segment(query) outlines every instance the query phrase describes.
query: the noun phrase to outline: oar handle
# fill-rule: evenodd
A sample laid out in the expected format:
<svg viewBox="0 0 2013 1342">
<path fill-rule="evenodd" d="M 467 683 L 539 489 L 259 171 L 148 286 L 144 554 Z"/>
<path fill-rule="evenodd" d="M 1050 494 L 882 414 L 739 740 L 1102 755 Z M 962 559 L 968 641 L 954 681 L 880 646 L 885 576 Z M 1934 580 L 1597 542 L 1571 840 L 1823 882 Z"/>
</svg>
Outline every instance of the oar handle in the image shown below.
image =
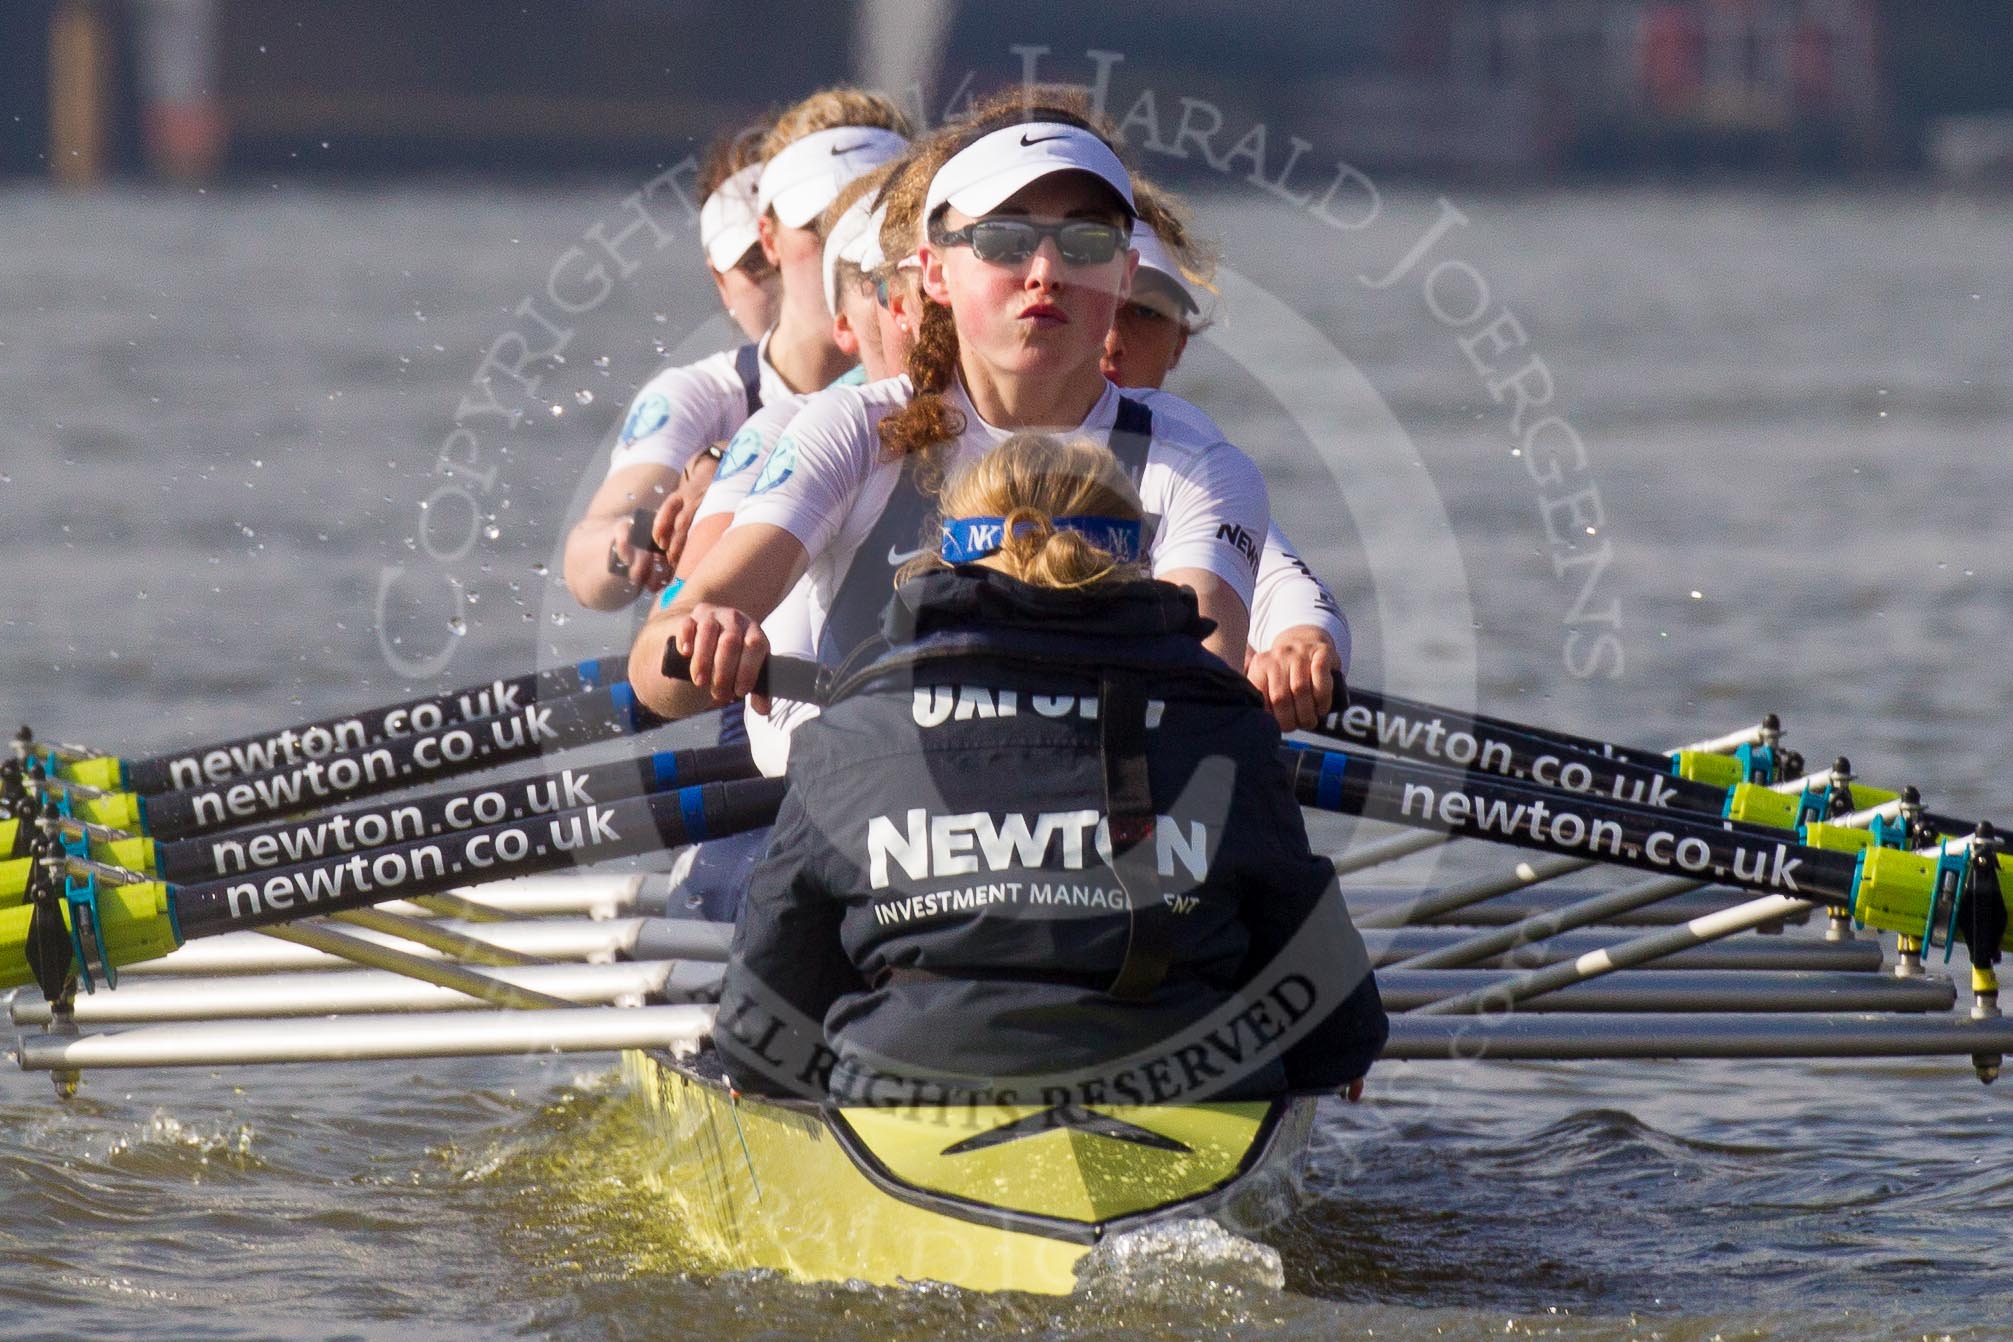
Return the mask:
<svg viewBox="0 0 2013 1342">
<path fill-rule="evenodd" d="M 822 703 L 826 694 L 820 682 L 821 668 L 817 663 L 798 658 L 771 656 L 766 659 L 757 674 L 753 694 L 770 695 L 802 702 Z M 690 658 L 678 651 L 674 642 L 667 642 L 661 664 L 662 673 L 671 680 L 690 680 Z"/>
<path fill-rule="evenodd" d="M 638 508 L 631 513 L 627 541 L 632 548 L 657 555 L 665 555 L 664 549 L 656 543 L 654 535 L 655 511 L 647 508 Z M 622 562 L 615 550 L 611 547 L 608 560 L 609 572 L 620 575 L 627 575 L 628 565 Z"/>
</svg>

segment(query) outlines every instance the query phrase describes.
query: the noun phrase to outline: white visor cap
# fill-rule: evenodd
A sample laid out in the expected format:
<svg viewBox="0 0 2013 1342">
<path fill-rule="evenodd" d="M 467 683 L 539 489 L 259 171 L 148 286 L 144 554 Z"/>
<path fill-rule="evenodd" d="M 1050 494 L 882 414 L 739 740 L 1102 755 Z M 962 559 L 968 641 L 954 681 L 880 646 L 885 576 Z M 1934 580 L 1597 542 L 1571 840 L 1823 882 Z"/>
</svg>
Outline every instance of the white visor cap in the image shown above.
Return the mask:
<svg viewBox="0 0 2013 1342">
<path fill-rule="evenodd" d="M 756 192 L 763 165 L 757 162 L 742 168 L 730 175 L 702 204 L 700 212 L 701 241 L 711 269 L 723 274 L 734 266 L 759 239 Z"/>
<path fill-rule="evenodd" d="M 1121 198 L 1128 213 L 1136 216 L 1129 173 L 1110 147 L 1089 131 L 1064 123 L 1036 123 L 1017 124 L 985 135 L 953 156 L 933 177 L 926 195 L 924 218 L 932 218 L 946 204 L 973 218 L 988 213 L 1035 180 L 1058 172 L 1086 172 L 1106 183 Z"/>
<path fill-rule="evenodd" d="M 866 229 L 855 249 L 857 254 L 849 255 L 844 258 L 856 262 L 864 272 L 872 272 L 880 269 L 886 263 L 881 241 L 886 216 L 885 205 L 873 210 L 868 219 Z"/>
<path fill-rule="evenodd" d="M 834 222 L 825 242 L 822 255 L 824 293 L 829 311 L 836 317 L 839 312 L 837 285 L 837 267 L 840 261 L 848 261 L 858 265 L 861 251 L 874 217 L 870 196 L 863 195 Z"/>
<path fill-rule="evenodd" d="M 1150 226 L 1140 223 L 1135 226 L 1132 237 L 1132 247 L 1139 253 L 1139 269 L 1153 271 L 1170 282 L 1180 296 L 1185 312 L 1201 313 L 1202 303 L 1194 288 Z"/>
<path fill-rule="evenodd" d="M 803 228 L 823 212 L 846 184 L 866 172 L 899 156 L 909 145 L 905 137 L 888 129 L 861 127 L 837 127 L 805 135 L 778 152 L 762 168 L 757 196 L 758 213 L 773 208 L 780 222 L 791 228 Z"/>
</svg>

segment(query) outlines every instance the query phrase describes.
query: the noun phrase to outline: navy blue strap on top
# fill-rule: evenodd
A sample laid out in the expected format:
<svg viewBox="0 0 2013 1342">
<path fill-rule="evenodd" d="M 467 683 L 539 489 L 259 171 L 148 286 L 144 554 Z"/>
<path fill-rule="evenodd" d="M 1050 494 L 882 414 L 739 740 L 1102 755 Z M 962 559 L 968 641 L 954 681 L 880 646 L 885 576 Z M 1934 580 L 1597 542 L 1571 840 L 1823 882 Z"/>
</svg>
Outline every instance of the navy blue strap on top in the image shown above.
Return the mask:
<svg viewBox="0 0 2013 1342">
<path fill-rule="evenodd" d="M 1140 483 L 1152 439 L 1153 417 L 1149 408 L 1141 401 L 1121 396 L 1118 402 L 1116 417 L 1108 438 L 1108 445 L 1137 488 Z"/>
<path fill-rule="evenodd" d="M 747 416 L 751 418 L 761 409 L 763 403 L 760 392 L 760 352 L 758 344 L 750 343 L 738 348 L 735 353 L 735 369 L 743 387 L 746 404 Z"/>
</svg>

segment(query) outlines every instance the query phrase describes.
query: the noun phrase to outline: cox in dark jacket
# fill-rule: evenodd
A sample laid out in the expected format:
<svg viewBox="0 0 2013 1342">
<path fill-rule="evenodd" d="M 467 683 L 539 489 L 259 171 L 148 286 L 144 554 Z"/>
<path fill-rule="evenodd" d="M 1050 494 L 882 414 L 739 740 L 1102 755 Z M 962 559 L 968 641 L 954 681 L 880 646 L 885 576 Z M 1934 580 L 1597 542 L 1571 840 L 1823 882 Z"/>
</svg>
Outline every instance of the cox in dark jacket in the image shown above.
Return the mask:
<svg viewBox="0 0 2013 1342">
<path fill-rule="evenodd" d="M 1033 587 L 986 568 L 964 567 L 904 584 L 890 618 L 914 638 L 851 677 L 825 713 L 793 736 L 788 792 L 768 852 L 747 889 L 724 991 L 717 1043 L 741 1089 L 862 1103 L 1174 1103 L 1343 1087 L 1365 1074 L 1388 1032 L 1368 960 L 1327 863 L 1313 854 L 1280 762 L 1278 729 L 1251 686 L 1201 647 L 1206 624 L 1187 590 L 1144 580 L 1073 592 Z"/>
</svg>

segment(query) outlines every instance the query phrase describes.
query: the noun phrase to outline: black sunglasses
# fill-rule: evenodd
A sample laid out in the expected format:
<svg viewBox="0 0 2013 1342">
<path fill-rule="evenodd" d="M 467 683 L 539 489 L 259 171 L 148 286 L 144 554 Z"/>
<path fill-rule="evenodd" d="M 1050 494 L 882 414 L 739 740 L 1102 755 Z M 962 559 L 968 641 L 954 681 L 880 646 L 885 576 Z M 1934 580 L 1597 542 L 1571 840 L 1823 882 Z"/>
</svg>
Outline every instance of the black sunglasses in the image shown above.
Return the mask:
<svg viewBox="0 0 2013 1342">
<path fill-rule="evenodd" d="M 1096 220 L 1071 220 L 1053 224 L 1038 224 L 1027 219 L 994 217 L 978 220 L 962 229 L 946 231 L 938 221 L 931 221 L 930 238 L 938 246 L 969 245 L 980 260 L 999 265 L 1017 265 L 1031 258 L 1044 239 L 1054 239 L 1061 259 L 1073 267 L 1108 263 L 1129 240 L 1129 229 Z"/>
</svg>

